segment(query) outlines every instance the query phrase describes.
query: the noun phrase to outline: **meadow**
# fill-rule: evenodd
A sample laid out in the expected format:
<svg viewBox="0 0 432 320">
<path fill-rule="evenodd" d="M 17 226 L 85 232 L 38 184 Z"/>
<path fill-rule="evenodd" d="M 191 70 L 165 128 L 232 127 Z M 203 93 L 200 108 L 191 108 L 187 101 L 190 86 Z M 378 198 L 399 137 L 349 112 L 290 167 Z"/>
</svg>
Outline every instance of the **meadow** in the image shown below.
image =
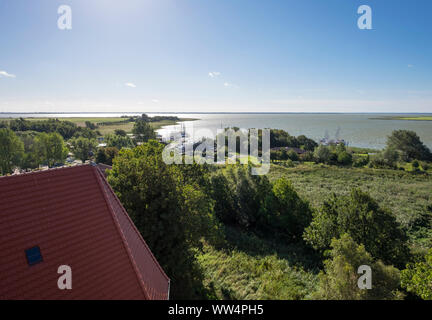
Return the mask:
<svg viewBox="0 0 432 320">
<path fill-rule="evenodd" d="M 427 206 L 432 202 L 432 177 L 430 173 L 416 173 L 397 170 L 385 169 L 343 167 L 309 163 L 303 163 L 291 168 L 283 167 L 279 165 L 272 165 L 269 175 L 270 181 L 283 177 L 290 180 L 299 194 L 311 202 L 314 207 L 318 207 L 333 193 L 338 195 L 347 194 L 353 188 L 359 188 L 368 193 L 383 206 L 391 210 L 401 224 L 409 230 L 426 210 Z M 411 234 L 414 243 L 419 244 L 422 240 Z"/>
<path fill-rule="evenodd" d="M 103 135 L 111 134 L 117 129 L 126 131 L 126 133 L 131 133 L 135 122 L 130 122 L 118 123 L 127 119 L 128 118 L 120 117 L 59 117 L 58 120 L 63 121 L 68 121 L 76 124 L 77 126 L 84 127 L 86 122 L 90 122 L 93 124 L 104 123 L 104 125 L 100 125 L 97 130 Z M 152 122 L 149 123 L 151 127 L 155 130 L 157 130 L 165 126 L 171 125 L 175 125 L 179 121 L 190 121 L 196 119 L 182 118 L 177 121 L 171 120 L 164 120 Z M 39 121 L 53 119 L 51 118 L 41 118 L 25 118 L 26 120 L 35 121 Z M 7 120 L 12 120 L 10 119 L 4 119 Z"/>
<path fill-rule="evenodd" d="M 204 273 L 204 284 L 211 292 L 212 297 L 219 299 L 310 299 L 318 284 L 317 258 L 308 247 L 297 244 L 284 243 L 232 228 L 226 228 L 227 243 L 222 249 L 205 244 L 202 251 L 197 253 L 197 259 Z M 410 245 L 414 252 L 432 246 L 432 232 L 428 230 L 415 230 L 416 221 L 426 212 L 426 207 L 432 203 L 432 176 L 428 173 L 417 173 L 386 169 L 354 168 L 311 163 L 296 163 L 293 168 L 272 164 L 268 177 L 272 182 L 282 177 L 290 180 L 300 196 L 308 200 L 314 208 L 319 208 L 332 193 L 340 195 L 347 194 L 354 187 L 367 191 L 380 205 L 388 208 L 407 231 L 410 238 Z"/>
</svg>

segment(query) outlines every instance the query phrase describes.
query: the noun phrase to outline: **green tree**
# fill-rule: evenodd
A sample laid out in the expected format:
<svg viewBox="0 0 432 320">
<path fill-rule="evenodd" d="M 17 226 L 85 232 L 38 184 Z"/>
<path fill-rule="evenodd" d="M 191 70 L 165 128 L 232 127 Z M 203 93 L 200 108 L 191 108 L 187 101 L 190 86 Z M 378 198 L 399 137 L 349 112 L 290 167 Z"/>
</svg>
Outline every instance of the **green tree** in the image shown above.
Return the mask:
<svg viewBox="0 0 432 320">
<path fill-rule="evenodd" d="M 37 150 L 36 137 L 37 133 L 31 132 L 23 132 L 19 134 L 19 136 L 24 145 L 24 152 L 22 160 L 21 167 L 24 169 L 33 169 L 38 168 L 41 161 L 38 154 Z"/>
<path fill-rule="evenodd" d="M 97 144 L 96 140 L 82 137 L 77 138 L 71 139 L 70 143 L 71 143 L 75 157 L 81 160 L 83 164 L 87 160 L 91 158 L 92 154 L 96 148 Z"/>
<path fill-rule="evenodd" d="M 118 149 L 119 150 L 123 148 L 132 148 L 135 146 L 134 143 L 130 137 L 112 134 L 109 134 L 105 136 L 105 140 L 107 145 L 107 147 L 114 147 Z"/>
<path fill-rule="evenodd" d="M 343 152 L 338 153 L 338 160 L 337 158 L 338 163 L 342 164 L 343 165 L 348 165 L 352 164 L 352 155 L 345 151 L 341 151 Z"/>
<path fill-rule="evenodd" d="M 387 147 L 382 153 L 381 155 L 383 160 L 386 161 L 388 166 L 394 166 L 399 159 L 400 156 L 397 150 L 392 147 Z"/>
<path fill-rule="evenodd" d="M 200 239 L 207 236 L 207 231 L 214 230 L 215 225 L 209 225 L 215 221 L 211 201 L 197 185 L 183 184 L 185 180 L 182 176 L 182 171 L 175 165 L 166 165 L 162 158 L 163 145 L 155 141 L 151 141 L 135 148 L 121 150 L 113 162 L 113 169 L 109 171 L 108 180 L 145 240 L 161 265 L 172 281 L 172 297 L 177 298 L 193 298 L 202 297 L 201 287 L 202 283 L 201 275 L 196 263 L 193 250 L 199 243 Z"/>
<path fill-rule="evenodd" d="M 326 146 L 322 145 L 319 145 L 315 150 L 314 152 L 314 156 L 317 162 L 327 163 L 330 162 L 331 158 L 331 153 L 330 149 Z"/>
<path fill-rule="evenodd" d="M 3 175 L 11 173 L 14 166 L 19 166 L 22 160 L 24 149 L 24 145 L 22 141 L 18 138 L 12 130 L 3 127 L 0 131 L 0 173 Z"/>
<path fill-rule="evenodd" d="M 305 228 L 311 223 L 312 217 L 312 211 L 308 202 L 300 198 L 300 197 L 295 190 L 289 180 L 282 178 L 275 181 L 272 188 L 273 196 L 267 196 L 266 200 L 267 210 L 266 215 L 268 216 L 266 220 L 269 220 L 269 231 L 274 232 L 278 231 L 278 233 L 288 238 L 292 241 L 296 241 L 301 240 Z"/>
<path fill-rule="evenodd" d="M 54 166 L 57 163 L 63 163 L 67 156 L 68 150 L 61 135 L 55 132 L 53 133 L 41 133 L 35 138 L 36 150 L 38 157 L 42 163 L 46 163 L 50 167 Z"/>
<path fill-rule="evenodd" d="M 432 300 L 432 249 L 430 249 L 428 253 L 425 257 L 424 261 L 408 264 L 406 269 L 401 272 L 401 283 L 403 288 L 406 288 L 407 291 L 415 294 L 425 300 Z"/>
<path fill-rule="evenodd" d="M 95 130 L 97 127 L 97 125 L 90 121 L 85 121 L 85 125 L 87 129 L 88 128 L 92 130 Z"/>
<path fill-rule="evenodd" d="M 349 195 L 345 196 L 337 196 L 334 194 L 329 200 L 325 201 L 322 207 L 314 213 L 314 215 L 311 225 L 305 230 L 304 239 L 316 249 L 321 250 L 325 250 L 330 248 L 331 241 L 334 237 L 338 238 L 345 233 L 349 234 L 357 243 L 364 245 L 366 249 L 374 258 L 383 260 L 387 264 L 391 264 L 401 268 L 405 265 L 409 258 L 409 250 L 407 246 L 407 236 L 393 215 L 386 209 L 380 208 L 377 202 L 367 194 L 358 189 L 353 189 Z"/>
<path fill-rule="evenodd" d="M 113 147 L 106 147 L 104 148 L 99 148 L 96 157 L 96 162 L 99 163 L 103 163 L 111 166 L 113 162 L 113 159 L 118 155 L 119 151 L 117 148 Z"/>
<path fill-rule="evenodd" d="M 78 129 L 73 136 L 75 138 L 83 137 L 89 139 L 96 139 L 98 135 L 98 132 L 87 127 L 79 127 Z"/>
<path fill-rule="evenodd" d="M 123 136 L 123 137 L 127 136 L 127 134 L 125 130 L 119 129 L 115 129 L 114 134 L 116 135 Z"/>
<path fill-rule="evenodd" d="M 288 159 L 292 160 L 293 161 L 297 161 L 299 160 L 299 156 L 298 156 L 297 152 L 293 151 L 295 150 L 290 150 L 287 155 Z"/>
<path fill-rule="evenodd" d="M 314 150 L 318 145 L 314 140 L 310 139 L 303 135 L 301 135 L 297 137 L 297 140 L 300 146 L 302 146 L 304 150 L 313 152 Z"/>
<path fill-rule="evenodd" d="M 343 234 L 340 239 L 333 239 L 331 243 L 331 250 L 329 253 L 330 258 L 324 261 L 325 271 L 320 273 L 319 277 L 320 281 L 319 289 L 314 298 L 320 299 L 337 300 L 384 300 L 402 299 L 403 295 L 398 291 L 400 276 L 399 270 L 391 266 L 384 265 L 380 260 L 376 261 L 371 256 L 365 249 L 364 245 L 359 245 L 347 234 Z M 357 273 L 358 268 L 363 265 L 370 266 L 372 273 L 372 289 L 360 289 L 358 286 L 358 280 L 361 275 Z"/>
<path fill-rule="evenodd" d="M 139 119 L 135 123 L 133 128 L 132 131 L 135 136 L 136 141 L 141 142 L 146 142 L 151 139 L 155 139 L 156 135 L 153 129 L 149 123 L 147 121 Z"/>
<path fill-rule="evenodd" d="M 250 166 L 245 165 L 231 165 L 215 175 L 217 176 L 210 181 L 215 184 L 212 187 L 212 198 L 216 201 L 215 208 L 217 216 L 223 223 L 232 224 L 245 230 L 249 229 L 253 230 L 262 227 L 265 219 L 265 214 L 259 210 L 263 207 L 266 196 L 272 193 L 272 187 L 267 177 L 265 176 L 252 175 Z"/>
<path fill-rule="evenodd" d="M 335 148 L 335 150 L 338 155 L 343 152 L 346 152 L 346 147 L 344 143 L 338 143 Z"/>
<path fill-rule="evenodd" d="M 432 160 L 432 155 L 430 151 L 423 143 L 420 139 L 418 135 L 413 131 L 403 130 L 396 130 L 387 138 L 387 148 L 393 149 L 401 153 L 403 161 L 409 161 L 413 159 L 422 160 Z"/>
</svg>

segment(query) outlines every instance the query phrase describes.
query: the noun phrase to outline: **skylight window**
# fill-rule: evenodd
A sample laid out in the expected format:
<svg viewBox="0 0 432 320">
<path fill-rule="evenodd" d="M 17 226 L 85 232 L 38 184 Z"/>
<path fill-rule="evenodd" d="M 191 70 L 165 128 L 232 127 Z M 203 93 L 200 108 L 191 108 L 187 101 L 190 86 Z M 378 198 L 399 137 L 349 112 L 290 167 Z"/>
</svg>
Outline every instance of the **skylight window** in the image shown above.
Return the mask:
<svg viewBox="0 0 432 320">
<path fill-rule="evenodd" d="M 29 249 L 25 250 L 26 257 L 29 265 L 32 266 L 43 261 L 41 253 L 39 246 L 36 246 Z"/>
</svg>

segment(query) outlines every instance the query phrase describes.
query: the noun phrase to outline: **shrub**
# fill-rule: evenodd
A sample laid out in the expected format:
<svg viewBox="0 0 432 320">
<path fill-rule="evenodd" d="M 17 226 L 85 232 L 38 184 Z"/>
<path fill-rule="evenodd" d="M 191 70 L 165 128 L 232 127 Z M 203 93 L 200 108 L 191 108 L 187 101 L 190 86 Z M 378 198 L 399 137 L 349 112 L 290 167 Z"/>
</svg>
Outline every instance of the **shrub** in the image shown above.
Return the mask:
<svg viewBox="0 0 432 320">
<path fill-rule="evenodd" d="M 366 166 L 369 162 L 369 157 L 368 155 L 366 156 L 358 156 L 354 158 L 353 159 L 353 166 L 356 167 L 362 167 Z"/>
<path fill-rule="evenodd" d="M 384 265 L 380 260 L 375 261 L 365 249 L 364 245 L 359 245 L 347 234 L 343 234 L 339 240 L 333 239 L 331 243 L 330 259 L 324 262 L 325 268 L 325 272 L 321 272 L 319 276 L 320 281 L 319 290 L 314 297 L 320 299 L 341 300 L 367 300 L 390 299 L 402 299 L 403 295 L 398 291 L 400 275 L 399 270 L 391 266 Z M 363 265 L 369 266 L 373 270 L 372 281 L 372 288 L 368 290 L 363 290 L 359 288 L 357 283 L 359 276 L 357 272 L 358 268 Z"/>
<path fill-rule="evenodd" d="M 295 150 L 290 150 L 287 155 L 288 159 L 292 160 L 293 161 L 297 161 L 299 160 L 299 156 L 298 156 L 297 152 L 293 151 Z"/>
<path fill-rule="evenodd" d="M 334 194 L 329 200 L 325 201 L 321 208 L 315 212 L 312 222 L 305 232 L 304 235 L 305 240 L 315 248 L 323 251 L 330 248 L 332 238 L 339 237 L 345 233 L 349 234 L 357 244 L 363 244 L 368 252 L 375 258 L 383 260 L 387 264 L 392 264 L 398 266 L 404 266 L 409 257 L 409 250 L 407 244 L 407 236 L 393 215 L 386 209 L 380 208 L 377 202 L 367 194 L 358 189 L 353 189 L 349 195 L 345 196 L 337 196 Z"/>
<path fill-rule="evenodd" d="M 352 162 L 352 155 L 345 151 L 338 153 L 338 158 L 337 160 L 339 164 L 346 165 L 350 165 Z"/>
<path fill-rule="evenodd" d="M 400 152 L 404 161 L 408 161 L 411 159 L 424 160 L 428 160 L 432 159 L 432 155 L 430 151 L 423 143 L 420 139 L 418 135 L 413 131 L 403 130 L 394 130 L 392 135 L 388 137 L 387 144 L 388 148 L 393 149 Z"/>
<path fill-rule="evenodd" d="M 300 160 L 302 161 L 309 162 L 314 161 L 314 156 L 313 152 L 309 151 L 306 152 L 300 155 Z"/>
<path fill-rule="evenodd" d="M 317 162 L 321 162 L 326 163 L 330 162 L 332 153 L 331 155 L 330 149 L 327 146 L 321 145 L 317 147 L 314 152 L 314 156 Z"/>
<path fill-rule="evenodd" d="M 401 274 L 401 284 L 404 289 L 405 287 L 407 291 L 415 294 L 425 300 L 432 300 L 432 249 L 430 249 L 428 253 L 422 261 L 412 264 L 408 264 L 407 269 L 403 270 Z"/>
</svg>

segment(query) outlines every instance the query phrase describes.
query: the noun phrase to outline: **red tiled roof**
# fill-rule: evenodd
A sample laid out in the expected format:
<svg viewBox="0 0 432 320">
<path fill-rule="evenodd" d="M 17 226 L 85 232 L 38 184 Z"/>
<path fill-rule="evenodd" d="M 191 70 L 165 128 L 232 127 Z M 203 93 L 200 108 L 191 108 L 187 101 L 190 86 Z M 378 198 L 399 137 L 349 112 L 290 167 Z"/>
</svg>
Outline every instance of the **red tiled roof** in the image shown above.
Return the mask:
<svg viewBox="0 0 432 320">
<path fill-rule="evenodd" d="M 101 172 L 97 167 L 90 165 L 56 169 L 8 177 L 0 177 L 0 299 L 168 299 L 169 280 L 161 268 Z M 69 265 L 72 270 L 72 290 L 60 290 L 57 286 L 57 281 L 60 276 L 57 272 L 59 265 Z M 26 260 L 25 250 L 39 245 L 43 261 L 31 267 Z"/>
<path fill-rule="evenodd" d="M 104 173 L 105 176 L 107 176 L 107 172 L 105 171 L 110 170 L 113 169 L 111 168 L 113 167 L 102 163 L 98 163 L 97 166 L 102 173 Z"/>
</svg>

